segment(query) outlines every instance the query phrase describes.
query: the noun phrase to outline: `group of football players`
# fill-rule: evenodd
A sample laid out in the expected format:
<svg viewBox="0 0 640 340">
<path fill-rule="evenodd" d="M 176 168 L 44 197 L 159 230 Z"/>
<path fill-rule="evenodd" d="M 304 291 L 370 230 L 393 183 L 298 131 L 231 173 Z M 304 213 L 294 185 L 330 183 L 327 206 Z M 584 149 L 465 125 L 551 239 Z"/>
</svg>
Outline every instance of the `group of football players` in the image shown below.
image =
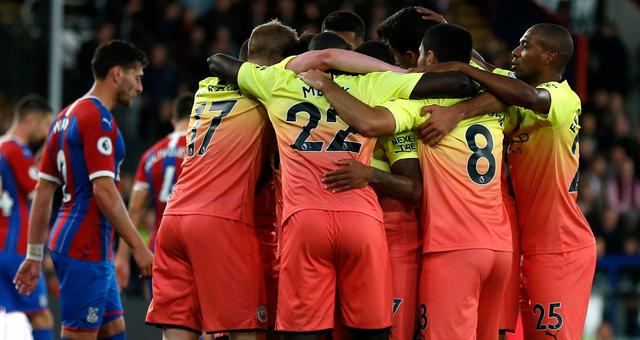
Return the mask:
<svg viewBox="0 0 640 340">
<path fill-rule="evenodd" d="M 129 259 L 132 254 L 143 278 L 151 277 L 151 301 L 145 322 L 162 328 L 164 339 L 198 339 L 203 332 L 236 339 L 282 338 L 287 339 L 495 339 L 513 331 L 520 314 L 526 339 L 580 339 L 595 269 L 595 239 L 577 204 L 580 99 L 563 78 L 563 72 L 574 51 L 571 35 L 559 25 L 537 24 L 525 32 L 513 53 L 511 70 L 495 68 L 474 51 L 471 35 L 465 28 L 447 23 L 441 15 L 425 8 L 407 7 L 387 18 L 377 30 L 383 41 L 364 41 L 365 24 L 354 12 L 335 11 L 326 18 L 319 35 L 299 34 L 276 20 L 255 27 L 238 59 L 217 53 L 206 61 L 213 76 L 201 80 L 196 94 L 176 98 L 173 119 L 175 131 L 146 151 L 139 163 L 128 212 L 118 191 L 124 142 L 111 112 L 118 105 L 126 106 L 143 90 L 140 81 L 147 62 L 145 54 L 129 43 L 115 39 L 97 48 L 93 60 L 94 85 L 87 94 L 64 109 L 52 123 L 47 103 L 32 96 L 19 103 L 14 125 L 0 143 L 0 248 L 3 279 L 0 306 L 29 314 L 36 339 L 50 339 L 52 323 L 40 274 L 46 241 L 60 284 L 63 339 L 125 339 L 124 313 L 117 288 L 129 282 Z M 149 248 L 135 231 L 151 201 L 157 217 Z M 27 145 L 47 136 L 38 171 Z M 63 202 L 48 237 L 53 195 L 61 187 Z M 114 231 L 122 238 L 116 255 L 112 256 Z"/>
</svg>

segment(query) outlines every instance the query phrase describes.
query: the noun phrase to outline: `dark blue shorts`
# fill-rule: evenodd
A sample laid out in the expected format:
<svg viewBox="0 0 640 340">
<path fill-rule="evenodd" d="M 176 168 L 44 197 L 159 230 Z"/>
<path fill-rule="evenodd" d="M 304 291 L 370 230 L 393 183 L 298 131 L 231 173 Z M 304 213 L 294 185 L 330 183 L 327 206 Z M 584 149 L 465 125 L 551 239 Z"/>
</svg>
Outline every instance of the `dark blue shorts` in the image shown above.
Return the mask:
<svg viewBox="0 0 640 340">
<path fill-rule="evenodd" d="M 55 252 L 50 252 L 60 284 L 60 298 L 62 322 L 62 328 L 74 331 L 98 331 L 101 326 L 122 316 L 123 309 L 118 289 L 113 263 L 109 261 L 95 262 L 78 260 Z"/>
<path fill-rule="evenodd" d="M 37 286 L 34 292 L 27 296 L 20 295 L 14 287 L 13 280 L 16 273 L 25 256 L 7 252 L 0 252 L 0 308 L 4 308 L 8 312 L 13 312 L 18 311 L 27 314 L 35 314 L 42 311 L 48 307 L 48 301 L 44 276 L 41 272 Z"/>
</svg>

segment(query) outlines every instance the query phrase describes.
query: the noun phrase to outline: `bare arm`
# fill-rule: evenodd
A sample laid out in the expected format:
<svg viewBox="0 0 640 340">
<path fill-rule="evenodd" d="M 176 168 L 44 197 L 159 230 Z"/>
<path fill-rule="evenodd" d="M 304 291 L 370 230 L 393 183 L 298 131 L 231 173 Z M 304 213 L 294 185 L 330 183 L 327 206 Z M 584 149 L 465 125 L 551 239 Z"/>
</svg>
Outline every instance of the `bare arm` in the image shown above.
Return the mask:
<svg viewBox="0 0 640 340">
<path fill-rule="evenodd" d="M 375 189 L 389 196 L 406 202 L 415 203 L 420 203 L 422 196 L 422 173 L 418 159 L 402 159 L 395 162 L 392 166 L 392 175 L 386 178 L 382 177 L 374 181 L 372 185 Z"/>
<path fill-rule="evenodd" d="M 297 74 L 313 69 L 326 70 L 333 69 L 353 73 L 364 73 L 380 71 L 391 71 L 400 73 L 404 73 L 407 71 L 397 66 L 388 64 L 375 58 L 366 55 L 351 51 L 339 49 L 324 49 L 326 50 L 311 51 L 301 54 L 290 61 L 285 67 Z"/>
<path fill-rule="evenodd" d="M 551 98 L 549 92 L 545 90 L 536 88 L 520 80 L 492 73 L 475 68 L 463 63 L 442 63 L 447 65 L 443 65 L 449 70 L 453 69 L 464 73 L 479 83 L 484 88 L 506 104 L 512 106 L 520 106 L 534 111 L 541 114 L 548 114 L 551 103 Z"/>
<path fill-rule="evenodd" d="M 36 185 L 34 202 L 32 204 L 29 223 L 28 240 L 29 247 L 27 257 L 22 263 L 15 276 L 14 281 L 15 287 L 20 294 L 27 295 L 31 294 L 36 288 L 40 275 L 44 245 L 46 241 L 49 221 L 51 214 L 53 197 L 55 192 L 59 185 L 56 183 L 40 179 Z M 35 259 L 39 256 L 40 260 Z"/>
<path fill-rule="evenodd" d="M 392 173 L 388 173 L 362 163 L 353 159 L 337 160 L 335 163 L 344 167 L 324 174 L 323 181 L 326 189 L 331 190 L 336 193 L 356 189 L 362 188 L 368 185 L 372 186 L 376 191 L 397 199 L 412 203 L 420 202 L 422 195 L 421 170 L 417 159 L 405 159 L 397 161 L 392 168 Z"/>
<path fill-rule="evenodd" d="M 106 177 L 100 177 L 92 180 L 93 188 L 93 194 L 101 211 L 132 250 L 134 256 L 140 268 L 141 275 L 144 277 L 150 277 L 151 273 L 152 255 L 143 242 L 127 212 L 125 206 L 112 178 Z"/>
<path fill-rule="evenodd" d="M 238 73 L 243 62 L 239 60 L 224 54 L 217 53 L 207 59 L 208 66 L 211 73 L 231 83 L 237 84 Z"/>
<path fill-rule="evenodd" d="M 328 75 L 318 70 L 313 70 L 300 74 L 300 77 L 309 85 L 321 91 L 326 98 L 336 110 L 342 119 L 348 124 L 354 128 L 361 134 L 368 137 L 375 136 L 380 136 L 393 134 L 395 130 L 395 120 L 391 112 L 383 108 L 372 108 L 351 95 L 330 79 Z"/>
<path fill-rule="evenodd" d="M 141 226 L 146 208 L 149 204 L 150 200 L 149 189 L 140 188 L 132 191 L 128 206 L 128 212 L 134 226 L 138 227 Z M 116 271 L 116 275 L 121 290 L 129 285 L 130 267 L 129 263 L 131 254 L 130 249 L 126 242 L 120 242 L 118 246 L 116 257 L 114 262 Z"/>
<path fill-rule="evenodd" d="M 434 98 L 461 98 L 470 97 L 477 94 L 477 89 L 469 77 L 459 72 L 445 72 L 441 73 L 424 73 L 413 90 L 410 96 L 411 99 Z"/>
<path fill-rule="evenodd" d="M 421 111 L 421 115 L 431 114 L 430 119 L 421 124 L 417 129 L 417 137 L 426 145 L 434 146 L 451 131 L 454 129 L 461 120 L 485 114 L 500 112 L 505 110 L 507 106 L 490 93 L 484 93 L 480 95 L 459 103 L 450 107 L 443 107 L 436 105 L 431 105 L 423 107 Z"/>
<path fill-rule="evenodd" d="M 56 183 L 41 179 L 39 179 L 35 190 L 35 196 L 32 205 L 30 215 L 29 225 L 28 244 L 44 244 L 47 238 L 49 222 L 51 217 L 53 197 L 55 192 L 59 185 Z"/>
</svg>

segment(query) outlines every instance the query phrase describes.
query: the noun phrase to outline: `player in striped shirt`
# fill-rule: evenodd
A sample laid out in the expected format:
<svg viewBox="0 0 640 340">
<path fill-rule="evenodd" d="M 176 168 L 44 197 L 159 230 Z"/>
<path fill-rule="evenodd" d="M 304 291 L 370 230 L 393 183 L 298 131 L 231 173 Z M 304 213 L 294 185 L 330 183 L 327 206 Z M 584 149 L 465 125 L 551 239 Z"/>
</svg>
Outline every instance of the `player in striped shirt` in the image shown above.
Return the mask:
<svg viewBox="0 0 640 340">
<path fill-rule="evenodd" d="M 27 96 L 18 102 L 13 123 L 6 135 L 0 137 L 0 308 L 10 312 L 18 311 L 23 312 L 29 317 L 33 330 L 32 334 L 35 340 L 53 339 L 52 329 L 53 320 L 47 305 L 47 295 L 44 278 L 42 275 L 33 294 L 26 296 L 21 295 L 15 290 L 12 280 L 26 254 L 28 224 L 32 195 L 36 185 L 38 172 L 30 146 L 41 143 L 46 137 L 52 119 L 51 110 L 44 100 L 36 96 Z"/>
<path fill-rule="evenodd" d="M 138 227 L 142 225 L 144 215 L 150 202 L 156 215 L 148 246 L 150 250 L 154 251 L 156 238 L 166 204 L 173 190 L 174 185 L 181 172 L 186 142 L 186 132 L 193 103 L 193 94 L 188 93 L 180 96 L 174 101 L 171 122 L 175 130 L 156 143 L 152 147 L 145 151 L 139 162 L 135 178 L 135 182 L 129 202 L 129 214 L 134 224 Z M 124 241 L 119 246 L 114 263 L 118 282 L 121 289 L 128 285 L 130 270 L 129 262 L 130 258 L 129 248 Z M 152 290 L 148 292 L 152 297 Z M 151 280 L 148 287 L 151 288 Z"/>
<path fill-rule="evenodd" d="M 129 245 L 143 277 L 150 277 L 153 256 L 138 234 L 128 215 L 118 189 L 121 163 L 124 156 L 124 140 L 110 111 L 119 105 L 128 106 L 142 90 L 141 79 L 144 67 L 147 63 L 144 53 L 128 42 L 113 40 L 102 45 L 95 51 L 92 63 L 94 83 L 87 95 L 75 101 L 60 113 L 51 128 L 41 161 L 39 177 L 31 215 L 26 258 L 15 277 L 14 283 L 21 294 L 30 294 L 35 288 L 39 277 L 44 245 L 54 192 L 61 186 L 63 199 L 49 241 L 49 247 L 60 286 L 62 337 L 68 339 L 96 339 L 98 335 L 114 340 L 125 339 L 123 311 L 112 262 L 112 243 L 114 228 Z"/>
</svg>

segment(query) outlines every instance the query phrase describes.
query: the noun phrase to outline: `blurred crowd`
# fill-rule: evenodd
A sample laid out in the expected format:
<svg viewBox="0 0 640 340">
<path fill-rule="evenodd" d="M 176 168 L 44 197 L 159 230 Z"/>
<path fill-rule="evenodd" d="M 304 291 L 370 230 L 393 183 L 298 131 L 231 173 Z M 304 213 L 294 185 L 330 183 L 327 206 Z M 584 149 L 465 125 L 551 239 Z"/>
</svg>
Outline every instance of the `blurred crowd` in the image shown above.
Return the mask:
<svg viewBox="0 0 640 340">
<path fill-rule="evenodd" d="M 102 42 L 115 38 L 130 40 L 147 52 L 150 63 L 143 79 L 144 93 L 130 108 L 117 110 L 115 114 L 127 142 L 127 157 L 123 167 L 122 188 L 126 200 L 133 183 L 133 174 L 138 158 L 147 147 L 171 131 L 170 118 L 172 100 L 179 94 L 197 89 L 197 82 L 207 76 L 206 57 L 216 52 L 237 55 L 240 47 L 254 26 L 276 18 L 302 32 L 318 33 L 325 15 L 339 9 L 355 11 L 363 18 L 367 29 L 367 39 L 376 39 L 378 24 L 397 9 L 412 5 L 426 6 L 445 14 L 449 6 L 448 0 L 416 1 L 319 0 L 313 1 L 279 0 L 113 0 L 109 1 L 88 1 L 67 9 L 66 16 L 73 18 L 85 18 L 90 24 L 83 27 L 65 28 L 65 34 L 75 36 L 76 43 L 65 47 L 64 102 L 68 103 L 86 92 L 92 81 L 90 63 L 93 51 Z M 625 104 L 638 79 L 631 74 L 629 46 L 623 44 L 614 24 L 604 22 L 589 39 L 589 97 L 584 101 L 581 119 L 580 148 L 581 159 L 580 170 L 579 203 L 596 236 L 599 255 L 640 255 L 640 170 L 640 131 L 637 127 L 639 115 L 629 111 Z M 504 43 L 490 38 L 484 46 L 475 46 L 487 59 L 500 67 L 508 66 L 510 56 Z M 6 130 L 11 120 L 11 102 L 0 93 L 0 133 Z M 633 274 L 629 280 L 629 293 L 640 290 L 640 275 Z M 640 299 L 632 299 L 624 311 L 637 316 Z M 149 214 L 147 225 L 152 226 L 153 214 Z M 639 330 L 629 328 L 627 334 L 636 334 Z M 597 281 L 594 290 L 600 289 Z"/>
<path fill-rule="evenodd" d="M 129 153 L 123 169 L 130 174 L 123 179 L 123 192 L 127 197 L 138 157 L 152 143 L 171 131 L 170 119 L 171 103 L 178 94 L 197 89 L 197 82 L 207 76 L 206 57 L 216 52 L 237 55 L 240 47 L 254 26 L 276 18 L 302 32 L 318 33 L 325 16 L 331 11 L 341 9 L 356 11 L 365 21 L 368 39 L 376 39 L 378 24 L 397 9 L 411 5 L 425 5 L 446 14 L 449 1 L 399 1 L 329 0 L 307 1 L 283 0 L 223 0 L 207 1 L 185 0 L 115 0 L 100 2 L 90 2 L 67 10 L 66 16 L 91 18 L 89 32 L 70 30 L 66 33 L 86 37 L 85 41 L 65 50 L 71 63 L 66 63 L 64 97 L 66 103 L 84 94 L 92 82 L 90 63 L 93 52 L 100 43 L 115 38 L 130 40 L 147 52 L 150 63 L 143 78 L 144 92 L 137 102 L 128 110 L 120 109 L 116 114 L 126 139 Z M 640 182 L 637 170 L 640 166 L 640 131 L 633 126 L 637 119 L 625 109 L 625 99 L 634 83 L 629 71 L 629 53 L 619 37 L 614 24 L 604 23 L 590 39 L 589 99 L 584 101 L 581 122 L 581 172 L 579 198 L 581 208 L 587 217 L 598 240 L 599 254 L 618 254 L 637 255 L 640 251 Z M 487 59 L 500 67 L 506 67 L 511 59 L 500 41 L 490 40 L 483 46 L 475 46 Z M 4 131 L 10 122 L 10 114 L 4 114 L 0 124 L 0 131 Z M 10 104 L 0 95 L 0 106 L 6 113 L 10 112 Z"/>
</svg>

